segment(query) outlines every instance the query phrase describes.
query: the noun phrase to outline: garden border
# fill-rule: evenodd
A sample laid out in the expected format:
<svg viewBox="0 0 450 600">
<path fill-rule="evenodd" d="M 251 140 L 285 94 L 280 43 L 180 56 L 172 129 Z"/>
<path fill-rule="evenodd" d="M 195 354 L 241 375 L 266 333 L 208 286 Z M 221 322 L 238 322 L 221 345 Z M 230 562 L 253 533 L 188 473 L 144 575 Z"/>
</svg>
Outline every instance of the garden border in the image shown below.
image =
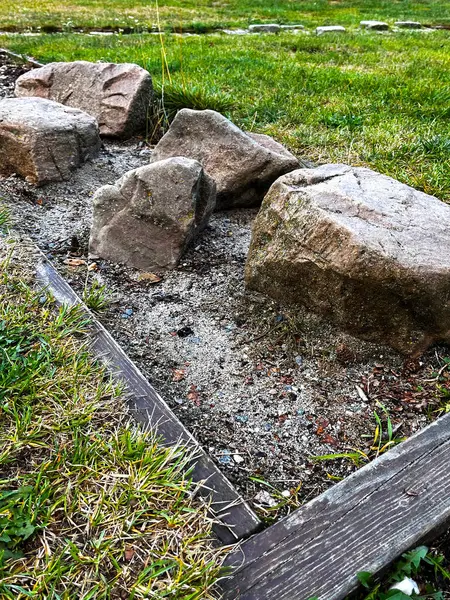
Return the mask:
<svg viewBox="0 0 450 600">
<path fill-rule="evenodd" d="M 181 423 L 166 403 L 101 323 L 94 316 L 71 287 L 38 248 L 41 258 L 36 266 L 37 281 L 51 292 L 59 304 L 78 305 L 89 318 L 90 332 L 90 348 L 112 373 L 125 384 L 127 404 L 134 419 L 146 427 L 154 429 L 166 445 L 174 445 L 180 442 L 194 448 L 196 457 L 192 465 L 192 476 L 194 481 L 199 483 L 199 494 L 211 501 L 210 511 L 215 520 L 213 527 L 215 533 L 223 544 L 232 544 L 253 534 L 261 527 L 261 522 L 252 510 L 187 429 Z"/>
<path fill-rule="evenodd" d="M 450 417 L 448 413 L 376 459 L 262 532 L 245 541 L 227 557 L 225 564 L 232 568 L 232 577 L 222 582 L 223 600 L 342 600 L 354 592 L 359 586 L 357 574 L 362 571 L 379 574 L 404 552 L 422 542 L 433 540 L 450 522 Z"/>
</svg>

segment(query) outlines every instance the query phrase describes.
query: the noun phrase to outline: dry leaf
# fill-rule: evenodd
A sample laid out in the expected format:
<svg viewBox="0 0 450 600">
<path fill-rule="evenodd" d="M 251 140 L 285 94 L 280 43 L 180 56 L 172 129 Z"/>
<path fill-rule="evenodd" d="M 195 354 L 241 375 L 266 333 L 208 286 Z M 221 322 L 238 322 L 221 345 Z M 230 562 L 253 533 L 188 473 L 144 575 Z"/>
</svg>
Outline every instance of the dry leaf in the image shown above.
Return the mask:
<svg viewBox="0 0 450 600">
<path fill-rule="evenodd" d="M 133 548 L 131 547 L 129 547 L 125 549 L 124 557 L 125 555 L 125 560 L 130 561 L 133 557 L 135 552 Z"/>
<path fill-rule="evenodd" d="M 88 271 L 93 271 L 98 270 L 98 266 L 97 263 L 94 262 L 92 263 L 88 266 Z"/>
<path fill-rule="evenodd" d="M 188 399 L 198 406 L 200 406 L 200 396 L 196 386 L 193 383 L 190 387 L 190 390 L 187 396 Z"/>
<path fill-rule="evenodd" d="M 160 282 L 162 278 L 155 274 L 150 272 L 146 272 L 138 275 L 137 280 L 140 281 L 146 281 L 153 284 Z"/>
<path fill-rule="evenodd" d="M 84 265 L 86 265 L 86 261 L 82 259 L 74 258 L 70 258 L 65 260 L 64 259 L 64 264 L 68 265 L 72 267 L 76 267 Z"/>
<path fill-rule="evenodd" d="M 175 369 L 174 368 L 173 373 L 172 381 L 177 382 L 182 381 L 185 377 L 186 372 L 185 369 Z"/>
</svg>

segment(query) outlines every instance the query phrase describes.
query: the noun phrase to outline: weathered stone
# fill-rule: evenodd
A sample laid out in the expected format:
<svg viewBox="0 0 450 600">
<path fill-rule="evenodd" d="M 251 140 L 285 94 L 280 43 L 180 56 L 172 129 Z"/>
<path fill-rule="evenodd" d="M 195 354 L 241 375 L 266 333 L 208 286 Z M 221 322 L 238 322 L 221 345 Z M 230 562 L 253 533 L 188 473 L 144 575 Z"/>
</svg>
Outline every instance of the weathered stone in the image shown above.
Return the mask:
<svg viewBox="0 0 450 600">
<path fill-rule="evenodd" d="M 249 288 L 261 291 L 280 301 L 301 304 L 333 321 L 342 328 L 365 339 L 387 344 L 403 352 L 409 352 L 426 340 L 432 341 L 450 338 L 450 207 L 437 199 L 388 177 L 365 168 L 355 168 L 344 165 L 325 165 L 314 169 L 300 169 L 284 176 L 275 182 L 266 196 L 255 223 L 246 269 L 246 282 Z"/>
<path fill-rule="evenodd" d="M 296 158 L 286 151 L 281 152 L 277 143 L 278 151 L 268 147 L 267 136 L 264 136 L 264 142 L 258 141 L 241 130 L 224 116 L 212 110 L 197 111 L 189 109 L 183 109 L 177 114 L 168 131 L 156 146 L 152 155 L 152 162 L 174 156 L 185 156 L 199 161 L 217 183 L 217 208 L 222 209 L 234 207 L 252 206 L 260 204 L 264 195 L 272 183 L 281 175 L 298 168 L 299 164 Z"/>
<path fill-rule="evenodd" d="M 303 25 L 299 24 L 294 24 L 292 25 L 282 25 L 279 27 L 283 30 L 288 30 L 286 31 L 292 30 L 296 31 L 297 30 L 304 30 L 305 28 Z"/>
<path fill-rule="evenodd" d="M 83 61 L 64 63 L 51 63 L 43 67 L 29 71 L 17 79 L 15 91 L 17 96 L 36 96 L 56 101 L 68 106 L 80 109 L 97 118 L 102 136 L 126 139 L 140 133 L 145 133 L 146 122 L 152 97 L 152 81 L 148 72 L 135 64 L 94 63 Z"/>
<path fill-rule="evenodd" d="M 280 31 L 281 29 L 280 25 L 276 24 L 254 24 L 249 26 L 249 31 L 252 33 L 276 33 Z"/>
<path fill-rule="evenodd" d="M 8 98 L 0 101 L 0 174 L 7 176 L 17 172 L 32 184 L 39 185 L 54 181 L 61 181 L 69 178 L 70 172 L 83 162 L 97 153 L 101 144 L 96 120 L 91 116 L 77 109 L 67 107 L 52 101 L 39 98 Z"/>
<path fill-rule="evenodd" d="M 373 20 L 364 20 L 360 22 L 360 26 L 365 29 L 381 31 L 384 31 L 389 29 L 389 25 L 387 23 L 379 21 Z"/>
<path fill-rule="evenodd" d="M 326 33 L 339 33 L 346 32 L 346 28 L 342 26 L 320 26 L 315 29 L 317 35 L 322 35 Z"/>
<path fill-rule="evenodd" d="M 395 21 L 395 26 L 399 28 L 414 29 L 420 29 L 422 28 L 422 24 L 418 22 L 410 21 Z"/>
<path fill-rule="evenodd" d="M 186 247 L 206 225 L 214 208 L 215 200 L 215 184 L 211 177 L 205 173 L 199 162 L 182 157 L 176 157 L 145 166 L 128 172 L 113 185 L 104 186 L 97 191 L 94 197 L 93 225 L 91 232 L 89 248 L 91 254 L 120 263 L 148 271 L 174 268 Z"/>
<path fill-rule="evenodd" d="M 298 159 L 291 153 L 281 144 L 268 135 L 250 132 L 246 133 L 261 146 L 276 154 L 284 156 L 288 159 L 294 164 L 298 164 Z"/>
</svg>

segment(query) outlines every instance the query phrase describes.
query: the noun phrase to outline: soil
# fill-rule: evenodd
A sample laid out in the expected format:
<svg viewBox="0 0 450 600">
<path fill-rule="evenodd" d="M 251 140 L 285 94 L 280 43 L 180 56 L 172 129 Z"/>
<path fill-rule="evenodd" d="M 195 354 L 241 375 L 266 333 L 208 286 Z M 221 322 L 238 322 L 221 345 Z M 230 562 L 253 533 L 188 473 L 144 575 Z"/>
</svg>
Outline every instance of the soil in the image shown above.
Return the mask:
<svg viewBox="0 0 450 600">
<path fill-rule="evenodd" d="M 102 185 L 112 183 L 128 170 L 147 164 L 151 151 L 142 139 L 122 144 L 105 143 L 98 157 L 74 172 L 70 181 L 35 188 L 16 176 L 0 179 L 0 196 L 9 208 L 15 230 L 32 238 L 81 295 L 94 279 L 105 285 L 110 298 L 109 308 L 98 316 L 237 488 L 268 522 L 316 495 L 377 454 L 426 425 L 443 411 L 443 397 L 450 394 L 450 382 L 447 366 L 448 347 L 435 347 L 419 360 L 409 361 L 388 349 L 352 338 L 301 308 L 286 307 L 245 289 L 243 271 L 257 208 L 216 213 L 176 270 L 159 274 L 161 281 L 153 284 L 149 275 L 88 256 L 87 246 L 91 219 L 92 194 Z M 7 64 L 0 66 L 0 96 L 12 95 L 14 81 L 23 69 Z M 354 458 L 313 459 L 318 456 L 351 452 Z M 377 436 L 376 412 L 382 423 L 381 441 Z"/>
</svg>

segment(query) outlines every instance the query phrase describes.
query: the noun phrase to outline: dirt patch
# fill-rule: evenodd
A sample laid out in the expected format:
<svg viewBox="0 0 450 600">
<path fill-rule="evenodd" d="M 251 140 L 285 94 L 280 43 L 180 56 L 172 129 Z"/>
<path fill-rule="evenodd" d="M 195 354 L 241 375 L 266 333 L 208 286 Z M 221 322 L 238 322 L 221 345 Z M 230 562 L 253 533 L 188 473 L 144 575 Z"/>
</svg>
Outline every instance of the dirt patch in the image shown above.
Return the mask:
<svg viewBox="0 0 450 600">
<path fill-rule="evenodd" d="M 79 293 L 95 278 L 105 285 L 112 298 L 109 309 L 99 317 L 173 409 L 247 499 L 267 517 L 282 512 L 314 496 L 365 462 L 364 456 L 330 461 L 312 460 L 313 456 L 360 451 L 373 458 L 381 448 L 418 430 L 437 415 L 444 391 L 437 392 L 436 383 L 444 390 L 449 389 L 445 348 L 432 349 L 421 361 L 410 363 L 391 351 L 347 336 L 308 312 L 279 305 L 261 295 L 245 291 L 243 271 L 251 235 L 251 225 L 257 211 L 253 209 L 216 213 L 205 231 L 187 253 L 176 271 L 161 274 L 162 281 L 155 284 L 137 271 L 87 256 L 92 194 L 100 186 L 114 181 L 128 170 L 148 163 L 151 151 L 141 139 L 124 144 L 105 144 L 97 158 L 76 171 L 70 181 L 35 189 L 16 176 L 0 180 L 0 195 L 10 208 L 16 229 L 33 237 Z M 375 410 L 383 423 L 382 441 L 375 439 L 377 424 Z M 80 265 L 72 268 L 65 263 L 69 257 L 82 259 Z M 3 92 L 10 95 L 11 87 L 7 82 Z"/>
</svg>

